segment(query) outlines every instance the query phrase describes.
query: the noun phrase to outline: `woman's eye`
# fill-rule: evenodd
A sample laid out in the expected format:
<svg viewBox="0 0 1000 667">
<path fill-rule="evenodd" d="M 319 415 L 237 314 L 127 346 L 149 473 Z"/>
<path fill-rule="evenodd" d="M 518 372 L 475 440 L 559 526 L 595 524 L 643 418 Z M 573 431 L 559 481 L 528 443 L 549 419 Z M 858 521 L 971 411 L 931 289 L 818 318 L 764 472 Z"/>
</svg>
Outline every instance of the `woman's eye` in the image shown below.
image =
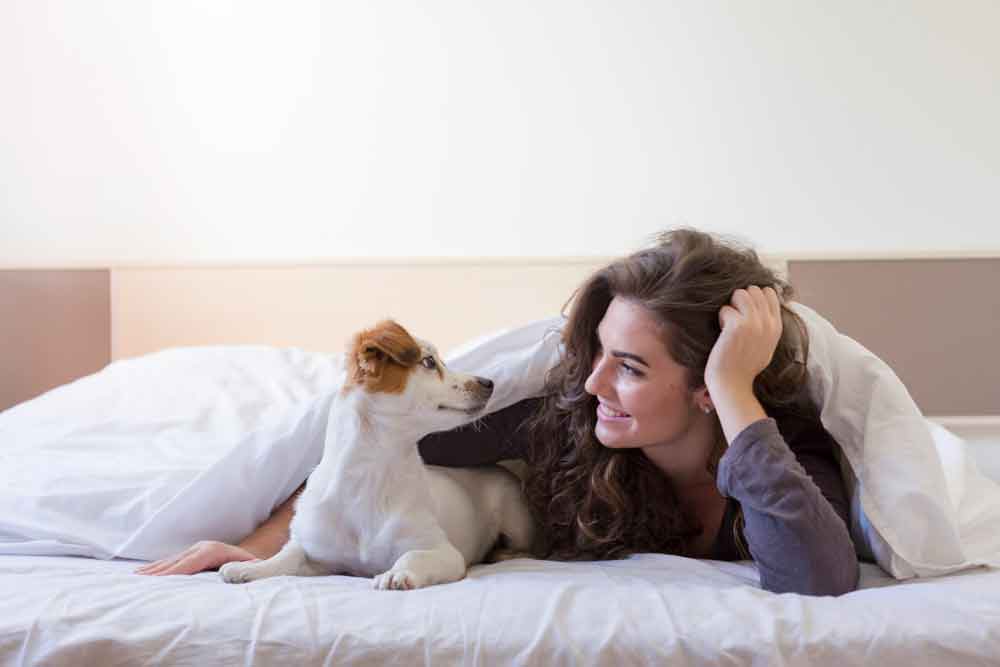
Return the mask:
<svg viewBox="0 0 1000 667">
<path fill-rule="evenodd" d="M 433 357 L 429 356 L 421 359 L 421 365 L 429 370 L 433 370 L 437 368 L 437 364 Z"/>
<path fill-rule="evenodd" d="M 643 377 L 644 373 L 632 366 L 624 362 L 619 365 L 625 373 L 632 376 L 637 377 Z"/>
</svg>

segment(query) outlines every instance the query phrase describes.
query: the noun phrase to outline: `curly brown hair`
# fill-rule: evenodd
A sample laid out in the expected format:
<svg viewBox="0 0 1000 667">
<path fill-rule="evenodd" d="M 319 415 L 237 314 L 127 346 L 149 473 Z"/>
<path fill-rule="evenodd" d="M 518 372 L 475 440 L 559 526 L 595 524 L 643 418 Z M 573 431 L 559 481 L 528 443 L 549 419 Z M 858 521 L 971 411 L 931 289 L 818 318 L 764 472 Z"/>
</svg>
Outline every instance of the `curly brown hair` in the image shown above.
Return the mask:
<svg viewBox="0 0 1000 667">
<path fill-rule="evenodd" d="M 703 530 L 697 521 L 680 507 L 670 480 L 637 449 L 607 449 L 595 438 L 596 398 L 583 390 L 599 346 L 596 330 L 614 296 L 643 305 L 663 326 L 667 351 L 688 373 L 688 386 L 692 391 L 704 385 L 704 371 L 710 351 L 720 334 L 719 309 L 729 303 L 734 291 L 752 285 L 774 287 L 782 303 L 783 333 L 770 365 L 754 380 L 754 393 L 768 412 L 801 402 L 807 377 L 804 361 L 808 352 L 808 339 L 803 321 L 785 305 L 792 297 L 792 287 L 762 263 L 752 248 L 689 228 L 661 233 L 655 245 L 614 262 L 592 275 L 572 296 L 568 321 L 563 330 L 564 355 L 546 378 L 546 396 L 534 418 L 528 422 L 530 463 L 525 489 L 542 525 L 546 543 L 539 548 L 545 557 L 568 560 L 620 558 L 638 552 L 689 554 L 690 542 Z M 719 442 L 706 464 L 712 473 L 725 447 L 719 427 Z"/>
</svg>

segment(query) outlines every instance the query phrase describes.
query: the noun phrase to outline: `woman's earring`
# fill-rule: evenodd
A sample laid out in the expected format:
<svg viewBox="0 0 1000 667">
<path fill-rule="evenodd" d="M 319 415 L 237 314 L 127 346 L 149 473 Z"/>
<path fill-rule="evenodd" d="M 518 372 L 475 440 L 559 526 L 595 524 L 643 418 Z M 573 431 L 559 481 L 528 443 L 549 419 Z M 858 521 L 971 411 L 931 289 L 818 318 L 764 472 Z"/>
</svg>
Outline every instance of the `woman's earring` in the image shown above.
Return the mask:
<svg viewBox="0 0 1000 667">
<path fill-rule="evenodd" d="M 712 411 L 712 407 L 708 405 L 704 405 L 702 409 L 705 414 L 710 414 Z"/>
</svg>

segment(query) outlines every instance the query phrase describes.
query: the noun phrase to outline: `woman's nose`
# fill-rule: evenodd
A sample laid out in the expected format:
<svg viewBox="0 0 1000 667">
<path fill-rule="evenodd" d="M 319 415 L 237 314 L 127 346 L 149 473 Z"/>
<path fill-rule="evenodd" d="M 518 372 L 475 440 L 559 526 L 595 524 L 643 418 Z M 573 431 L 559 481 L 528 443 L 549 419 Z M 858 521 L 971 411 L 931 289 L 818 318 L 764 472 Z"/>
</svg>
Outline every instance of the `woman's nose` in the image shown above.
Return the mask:
<svg viewBox="0 0 1000 667">
<path fill-rule="evenodd" d="M 597 396 L 604 383 L 603 380 L 603 373 L 604 365 L 600 359 L 596 359 L 592 367 L 592 371 L 585 382 L 584 388 L 586 392 L 592 395 Z"/>
</svg>

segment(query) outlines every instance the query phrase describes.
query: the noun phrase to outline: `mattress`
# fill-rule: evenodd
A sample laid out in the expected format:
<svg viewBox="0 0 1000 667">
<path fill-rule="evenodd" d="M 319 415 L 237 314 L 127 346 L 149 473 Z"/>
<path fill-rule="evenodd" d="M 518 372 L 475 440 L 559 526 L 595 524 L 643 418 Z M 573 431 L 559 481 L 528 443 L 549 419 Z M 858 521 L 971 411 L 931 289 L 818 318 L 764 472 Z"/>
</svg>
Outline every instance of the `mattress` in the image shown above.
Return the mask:
<svg viewBox="0 0 1000 667">
<path fill-rule="evenodd" d="M 942 577 L 896 582 L 873 565 L 863 564 L 861 589 L 838 598 L 772 594 L 755 587 L 756 573 L 749 563 L 727 563 L 645 554 L 618 561 L 567 563 L 523 559 L 473 567 L 463 581 L 414 591 L 374 591 L 369 579 L 335 576 L 315 578 L 280 577 L 238 586 L 224 584 L 213 571 L 193 576 L 147 577 L 131 573 L 136 562 L 72 557 L 0 556 L 0 664 L 57 666 L 166 664 L 427 665 L 628 665 L 633 664 L 712 665 L 873 665 L 911 667 L 915 664 L 994 665 L 1000 655 L 1000 571 L 979 569 Z"/>
</svg>

